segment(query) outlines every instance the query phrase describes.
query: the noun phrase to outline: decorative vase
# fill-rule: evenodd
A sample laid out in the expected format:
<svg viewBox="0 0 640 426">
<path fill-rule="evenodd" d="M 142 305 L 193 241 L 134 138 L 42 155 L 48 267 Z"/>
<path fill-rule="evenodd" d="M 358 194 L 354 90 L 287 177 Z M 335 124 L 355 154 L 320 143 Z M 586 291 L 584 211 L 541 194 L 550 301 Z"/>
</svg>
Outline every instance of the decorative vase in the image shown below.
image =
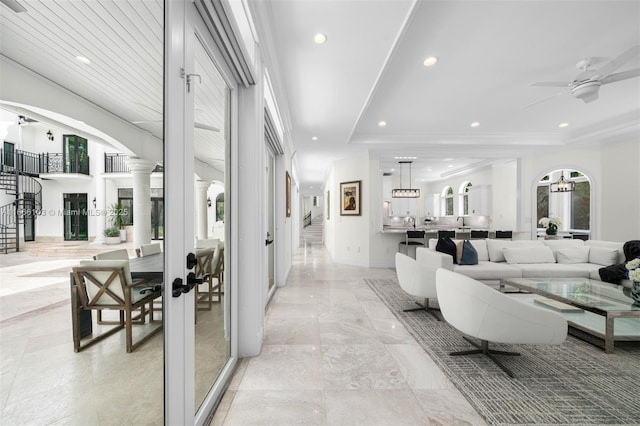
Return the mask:
<svg viewBox="0 0 640 426">
<path fill-rule="evenodd" d="M 546 230 L 546 234 L 549 235 L 556 235 L 557 233 L 557 226 L 553 225 L 554 224 L 549 224 Z"/>
</svg>

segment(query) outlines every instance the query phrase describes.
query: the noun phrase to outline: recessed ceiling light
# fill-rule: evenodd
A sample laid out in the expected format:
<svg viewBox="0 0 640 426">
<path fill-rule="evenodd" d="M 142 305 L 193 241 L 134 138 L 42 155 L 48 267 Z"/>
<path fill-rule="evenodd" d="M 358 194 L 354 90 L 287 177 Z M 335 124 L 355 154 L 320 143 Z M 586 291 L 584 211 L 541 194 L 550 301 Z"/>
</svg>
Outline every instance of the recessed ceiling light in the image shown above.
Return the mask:
<svg viewBox="0 0 640 426">
<path fill-rule="evenodd" d="M 387 122 L 385 121 L 379 121 L 378 124 L 379 127 L 385 127 L 387 124 Z"/>
<path fill-rule="evenodd" d="M 392 171 L 392 172 L 396 170 L 393 168 L 389 170 Z"/>
<path fill-rule="evenodd" d="M 564 122 L 562 123 L 561 123 L 557 126 L 560 128 L 565 128 L 569 126 L 569 123 Z"/>
<path fill-rule="evenodd" d="M 429 67 L 434 65 L 438 62 L 438 58 L 434 56 L 429 56 L 431 57 L 427 57 L 424 61 L 423 64 L 425 67 Z"/>
<path fill-rule="evenodd" d="M 314 141 L 317 141 L 318 139 L 318 137 L 317 136 L 313 136 L 311 139 Z"/>
<path fill-rule="evenodd" d="M 454 166 L 450 164 L 451 165 L 446 166 L 449 168 L 452 168 Z"/>
<path fill-rule="evenodd" d="M 480 126 L 480 122 L 474 121 L 476 122 L 472 122 L 470 125 L 470 127 L 474 127 L 472 128 L 478 127 Z"/>
<path fill-rule="evenodd" d="M 324 44 L 327 40 L 327 38 L 325 34 L 321 33 L 317 33 L 314 37 L 314 42 L 319 45 Z"/>
<path fill-rule="evenodd" d="M 428 168 L 427 171 L 430 172 L 433 170 L 430 168 Z"/>
<path fill-rule="evenodd" d="M 75 57 L 76 60 L 82 63 L 86 64 L 90 64 L 92 62 L 87 58 L 83 56 L 79 55 Z"/>
</svg>

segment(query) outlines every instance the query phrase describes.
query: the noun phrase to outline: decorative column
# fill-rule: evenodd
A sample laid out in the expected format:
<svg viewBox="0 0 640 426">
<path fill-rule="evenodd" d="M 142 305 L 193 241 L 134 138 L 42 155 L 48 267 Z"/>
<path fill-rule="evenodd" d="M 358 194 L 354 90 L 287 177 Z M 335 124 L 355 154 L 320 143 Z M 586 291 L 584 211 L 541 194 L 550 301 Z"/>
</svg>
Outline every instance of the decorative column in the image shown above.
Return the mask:
<svg viewBox="0 0 640 426">
<path fill-rule="evenodd" d="M 95 184 L 94 189 L 94 198 L 89 200 L 89 209 L 93 211 L 94 215 L 92 217 L 95 222 L 95 244 L 102 244 L 104 241 L 104 237 L 103 232 L 106 227 L 107 217 L 105 213 L 106 211 L 106 181 L 104 173 L 104 149 L 100 144 L 96 148 L 96 152 L 92 155 L 99 160 L 94 162 L 91 165 L 94 176 L 94 180 Z"/>
<path fill-rule="evenodd" d="M 211 183 L 207 181 L 196 180 L 195 185 L 195 197 L 196 225 L 195 233 L 197 239 L 207 239 L 208 235 L 208 212 L 207 191 Z"/>
<path fill-rule="evenodd" d="M 137 248 L 144 244 L 151 243 L 151 213 L 150 186 L 150 179 L 151 173 L 155 166 L 155 163 L 137 158 L 130 158 L 127 162 L 133 176 L 133 247 Z"/>
</svg>

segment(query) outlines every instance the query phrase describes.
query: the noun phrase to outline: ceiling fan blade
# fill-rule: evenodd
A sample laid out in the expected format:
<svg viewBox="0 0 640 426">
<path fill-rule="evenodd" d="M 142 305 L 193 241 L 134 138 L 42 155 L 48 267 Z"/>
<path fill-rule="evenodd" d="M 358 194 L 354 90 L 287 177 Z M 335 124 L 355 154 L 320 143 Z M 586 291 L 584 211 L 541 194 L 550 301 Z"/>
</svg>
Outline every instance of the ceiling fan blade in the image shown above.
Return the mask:
<svg viewBox="0 0 640 426">
<path fill-rule="evenodd" d="M 616 57 L 597 71 L 600 77 L 598 78 L 602 79 L 608 76 L 624 64 L 640 54 L 640 45 L 636 45 L 627 50 Z"/>
<path fill-rule="evenodd" d="M 27 10 L 19 3 L 15 0 L 0 0 L 0 3 L 4 4 L 6 6 L 16 13 L 26 12 Z"/>
<path fill-rule="evenodd" d="M 627 79 L 640 76 L 640 68 L 636 69 L 625 71 L 619 73 L 611 74 L 601 80 L 601 83 L 604 84 L 610 83 Z"/>
<path fill-rule="evenodd" d="M 194 122 L 194 127 L 200 129 L 212 131 L 217 132 L 221 131 L 219 130 L 221 129 L 211 126 L 196 122 L 195 124 Z"/>
<path fill-rule="evenodd" d="M 533 83 L 529 86 L 535 86 L 554 87 L 567 87 L 570 85 L 566 82 L 535 82 L 537 83 Z"/>
<path fill-rule="evenodd" d="M 534 105 L 547 101 L 562 95 L 566 93 L 566 92 L 562 91 L 564 92 L 559 92 L 551 96 L 533 102 L 523 106 L 519 109 L 523 109 L 528 108 Z"/>
</svg>

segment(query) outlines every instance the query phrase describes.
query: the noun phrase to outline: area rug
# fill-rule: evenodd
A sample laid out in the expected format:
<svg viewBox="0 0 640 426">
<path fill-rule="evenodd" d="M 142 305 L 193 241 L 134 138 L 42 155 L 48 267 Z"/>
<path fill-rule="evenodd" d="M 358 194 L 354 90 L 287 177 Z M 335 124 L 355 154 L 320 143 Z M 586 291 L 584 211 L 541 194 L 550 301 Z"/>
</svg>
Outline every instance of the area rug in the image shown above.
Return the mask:
<svg viewBox="0 0 640 426">
<path fill-rule="evenodd" d="M 402 312 L 406 308 L 415 307 L 414 298 L 405 293 L 394 279 L 364 279 L 370 287 L 396 316 L 488 424 L 502 425 L 529 424 L 604 425 L 640 425 L 640 345 L 636 342 L 617 342 L 614 354 L 605 354 L 603 350 L 589 343 L 571 336 L 560 346 L 516 345 L 492 345 L 495 349 L 521 352 L 520 357 L 499 357 L 504 364 L 513 371 L 515 378 L 511 378 L 484 355 L 450 356 L 449 352 L 474 349 L 462 338 L 462 334 L 444 321 L 438 321 L 430 314 L 424 311 Z"/>
</svg>

